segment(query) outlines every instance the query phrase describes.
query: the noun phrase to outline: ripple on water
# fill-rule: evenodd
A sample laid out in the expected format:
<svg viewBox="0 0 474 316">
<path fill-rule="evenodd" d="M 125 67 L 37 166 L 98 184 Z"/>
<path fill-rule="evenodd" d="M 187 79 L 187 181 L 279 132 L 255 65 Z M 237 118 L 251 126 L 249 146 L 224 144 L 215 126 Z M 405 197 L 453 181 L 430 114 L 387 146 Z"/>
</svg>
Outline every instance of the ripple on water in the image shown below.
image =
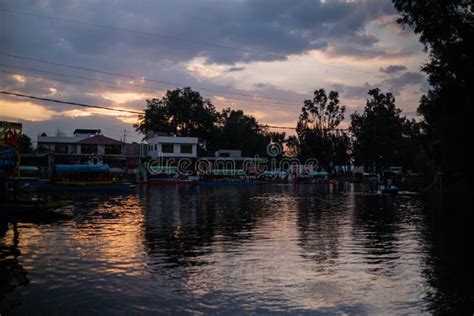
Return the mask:
<svg viewBox="0 0 474 316">
<path fill-rule="evenodd" d="M 243 311 L 266 312 L 308 312 L 364 314 L 371 313 L 416 313 L 426 310 L 428 292 L 433 291 L 426 279 L 426 248 L 420 201 L 414 196 L 396 198 L 345 192 L 328 193 L 314 190 L 309 186 L 269 186 L 246 188 L 211 188 L 205 190 L 184 186 L 142 188 L 132 195 L 110 195 L 78 194 L 72 197 L 75 201 L 72 220 L 42 225 L 19 223 L 14 234 L 11 224 L 1 247 L 11 247 L 11 240 L 16 233 L 17 243 L 12 246 L 21 252 L 20 263 L 28 273 L 29 285 L 14 289 L 22 301 L 11 309 L 20 314 L 36 312 L 51 313 L 117 313 L 126 309 L 133 313 L 175 312 L 238 313 Z"/>
</svg>

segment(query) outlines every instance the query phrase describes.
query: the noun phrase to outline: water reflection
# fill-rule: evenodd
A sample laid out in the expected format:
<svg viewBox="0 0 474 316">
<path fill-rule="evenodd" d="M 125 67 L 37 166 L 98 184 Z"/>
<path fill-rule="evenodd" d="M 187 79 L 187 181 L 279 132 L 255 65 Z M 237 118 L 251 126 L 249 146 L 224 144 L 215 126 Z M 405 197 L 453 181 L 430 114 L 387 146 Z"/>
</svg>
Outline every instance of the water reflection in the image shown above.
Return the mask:
<svg viewBox="0 0 474 316">
<path fill-rule="evenodd" d="M 455 196 L 446 196 L 441 200 L 433 199 L 427 200 L 424 206 L 426 216 L 425 221 L 426 225 L 422 229 L 425 240 L 423 246 L 427 254 L 425 261 L 424 277 L 430 287 L 426 294 L 426 298 L 429 303 L 428 310 L 437 313 L 441 312 L 453 314 L 474 314 L 474 261 L 472 257 L 472 226 L 474 222 L 474 215 L 472 211 L 472 197 L 453 195 Z"/>
<path fill-rule="evenodd" d="M 201 188 L 194 186 L 141 187 L 129 195 L 82 193 L 69 196 L 75 203 L 71 220 L 44 224 L 24 223 L 18 226 L 2 226 L 0 245 L 2 304 L 16 294 L 21 300 L 14 308 L 15 313 L 26 314 L 40 311 L 48 313 L 117 313 L 126 310 L 132 313 L 237 313 L 248 311 L 269 313 L 286 311 L 359 314 L 440 312 L 472 307 L 472 284 L 465 279 L 473 275 L 459 243 L 459 235 L 448 234 L 443 225 L 426 215 L 427 204 L 419 197 L 407 196 L 392 197 L 363 193 L 357 185 L 340 184 L 329 187 L 309 185 L 270 185 L 250 187 L 233 187 Z M 4 290 L 13 270 L 31 281 L 28 285 Z"/>
<path fill-rule="evenodd" d="M 10 225 L 5 221 L 0 221 L 0 311 L 10 309 L 9 302 L 5 301 L 4 298 L 7 293 L 14 291 L 15 288 L 19 286 L 26 286 L 29 282 L 27 271 L 24 269 L 19 259 L 21 252 L 18 247 L 19 243 L 19 234 L 16 222 Z M 9 238 L 11 242 L 7 242 Z"/>
</svg>

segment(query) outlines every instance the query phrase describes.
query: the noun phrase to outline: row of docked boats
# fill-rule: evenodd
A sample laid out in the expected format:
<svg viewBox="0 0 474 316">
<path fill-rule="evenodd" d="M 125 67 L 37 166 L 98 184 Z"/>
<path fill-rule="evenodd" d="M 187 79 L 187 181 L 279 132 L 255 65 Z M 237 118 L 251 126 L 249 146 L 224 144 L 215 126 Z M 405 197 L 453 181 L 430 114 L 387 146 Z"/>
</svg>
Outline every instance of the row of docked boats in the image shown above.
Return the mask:
<svg viewBox="0 0 474 316">
<path fill-rule="evenodd" d="M 72 190 L 89 191 L 129 190 L 138 184 L 197 184 L 201 186 L 251 186 L 261 182 L 282 183 L 330 183 L 328 172 L 322 171 L 296 173 L 281 171 L 267 171 L 260 173 L 249 173 L 242 169 L 216 169 L 203 173 L 196 174 L 181 172 L 174 166 L 161 166 L 151 167 L 144 170 L 139 178 L 133 181 L 127 181 L 124 176 L 124 172 L 117 171 L 117 168 L 111 168 L 105 164 L 85 164 L 63 165 L 59 164 L 54 167 L 54 172 L 51 179 L 40 179 L 37 167 L 22 167 L 22 177 L 11 183 L 12 186 L 17 186 L 23 189 L 32 189 L 38 191 L 68 191 Z"/>
<path fill-rule="evenodd" d="M 294 170 L 282 171 L 266 171 L 259 173 L 249 173 L 242 169 L 214 169 L 204 173 L 196 174 L 179 171 L 176 166 L 157 166 L 144 169 L 139 180 L 127 181 L 124 176 L 125 173 L 117 168 L 111 168 L 105 164 L 77 164 L 73 165 L 55 165 L 54 174 L 51 181 L 32 176 L 21 177 L 16 185 L 24 189 L 29 188 L 39 191 L 114 191 L 129 190 L 139 184 L 159 185 L 170 184 L 195 184 L 206 187 L 229 186 L 251 186 L 261 183 L 288 183 L 329 184 L 336 182 L 325 170 L 309 171 Z M 398 194 L 398 188 L 391 182 L 382 184 L 380 176 L 371 173 L 351 178 L 351 182 L 372 184 L 378 188 L 380 193 Z M 23 168 L 23 174 L 28 175 L 27 169 Z"/>
</svg>

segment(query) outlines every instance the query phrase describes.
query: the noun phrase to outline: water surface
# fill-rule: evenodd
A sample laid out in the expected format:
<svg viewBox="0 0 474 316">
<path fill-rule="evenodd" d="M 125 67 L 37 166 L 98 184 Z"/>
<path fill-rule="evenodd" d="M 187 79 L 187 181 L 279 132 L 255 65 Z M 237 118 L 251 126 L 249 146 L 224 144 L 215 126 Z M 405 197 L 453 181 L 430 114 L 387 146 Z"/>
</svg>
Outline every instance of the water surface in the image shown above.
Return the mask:
<svg viewBox="0 0 474 316">
<path fill-rule="evenodd" d="M 47 313 L 64 314 L 101 313 L 199 313 L 282 312 L 344 314 L 392 314 L 441 312 L 472 306 L 472 293 L 454 278 L 465 269 L 461 263 L 456 266 L 460 271 L 445 274 L 445 253 L 425 215 L 422 199 L 414 195 L 384 196 L 365 193 L 353 185 L 343 184 L 329 189 L 312 185 L 265 185 L 253 187 L 201 188 L 194 186 L 157 186 L 143 187 L 128 195 L 89 192 L 69 196 L 75 202 L 70 219 L 2 223 L 0 231 L 0 312 L 20 314 Z"/>
</svg>

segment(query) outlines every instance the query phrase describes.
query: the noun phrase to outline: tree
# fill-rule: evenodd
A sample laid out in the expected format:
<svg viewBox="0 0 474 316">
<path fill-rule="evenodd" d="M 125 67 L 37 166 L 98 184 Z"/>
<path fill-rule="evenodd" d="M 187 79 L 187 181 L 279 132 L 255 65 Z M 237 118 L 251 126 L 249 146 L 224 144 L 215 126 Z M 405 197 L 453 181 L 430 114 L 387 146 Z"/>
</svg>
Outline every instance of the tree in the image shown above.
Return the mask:
<svg viewBox="0 0 474 316">
<path fill-rule="evenodd" d="M 300 144 L 297 136 L 289 136 L 286 142 L 287 151 L 286 152 L 287 156 L 292 157 L 297 157 L 301 154 L 299 152 Z"/>
<path fill-rule="evenodd" d="M 262 156 L 266 155 L 266 148 L 271 139 L 271 137 L 266 128 L 262 127 L 253 116 L 247 115 L 246 116 L 242 110 L 234 110 L 227 108 L 222 110 L 218 117 L 217 132 L 211 141 L 213 149 L 238 149 L 242 151 L 242 155 L 247 156 L 252 156 L 256 154 Z M 278 137 L 275 133 L 272 137 Z"/>
<path fill-rule="evenodd" d="M 20 141 L 20 153 L 23 154 L 31 153 L 33 152 L 33 148 L 31 138 L 25 134 L 21 134 Z"/>
<path fill-rule="evenodd" d="M 415 136 L 420 135 L 419 125 L 414 121 L 407 121 L 405 117 L 400 116 L 402 111 L 395 106 L 395 99 L 392 93 L 381 93 L 379 89 L 372 89 L 368 93 L 371 97 L 367 102 L 362 114 L 356 112 L 351 115 L 351 125 L 350 129 L 354 138 L 353 143 L 353 153 L 356 163 L 370 167 L 374 166 L 379 169 L 393 165 L 401 165 L 406 168 L 413 163 L 416 151 L 412 151 L 416 145 L 416 141 Z"/>
<path fill-rule="evenodd" d="M 329 167 L 330 163 L 342 164 L 347 162 L 347 156 L 349 141 L 347 135 L 338 128 L 344 118 L 345 106 L 340 104 L 338 91 L 330 91 L 327 96 L 324 89 L 319 89 L 314 92 L 314 96 L 312 100 L 305 100 L 297 125 L 297 133 L 300 147 L 298 151 L 301 158 L 315 158 L 325 167 Z"/>
<path fill-rule="evenodd" d="M 200 147 L 201 150 L 206 150 L 206 144 L 202 141 L 210 139 L 215 131 L 215 125 L 217 118 L 217 114 L 214 107 L 210 101 L 202 98 L 199 92 L 195 91 L 188 87 L 167 92 L 161 99 L 155 99 L 147 100 L 147 107 L 144 115 L 139 118 L 139 122 L 133 126 L 141 133 L 147 138 L 149 132 L 178 135 L 176 136 L 190 136 L 197 137 L 201 140 Z"/>
<path fill-rule="evenodd" d="M 398 22 L 413 29 L 415 33 L 420 34 L 420 39 L 429 53 L 429 61 L 421 68 L 427 73 L 431 88 L 429 92 L 421 98 L 418 110 L 424 117 L 427 136 L 426 147 L 435 163 L 437 170 L 446 181 L 441 181 L 449 186 L 458 188 L 464 188 L 472 187 L 472 172 L 469 150 L 464 139 L 473 116 L 473 102 L 472 98 L 474 50 L 472 44 L 472 37 L 474 33 L 474 19 L 472 1 L 460 0 L 443 1 L 435 0 L 412 1 L 404 0 L 394 0 L 395 7 L 400 12 L 402 17 Z M 448 186 L 442 189 L 450 191 Z"/>
</svg>

